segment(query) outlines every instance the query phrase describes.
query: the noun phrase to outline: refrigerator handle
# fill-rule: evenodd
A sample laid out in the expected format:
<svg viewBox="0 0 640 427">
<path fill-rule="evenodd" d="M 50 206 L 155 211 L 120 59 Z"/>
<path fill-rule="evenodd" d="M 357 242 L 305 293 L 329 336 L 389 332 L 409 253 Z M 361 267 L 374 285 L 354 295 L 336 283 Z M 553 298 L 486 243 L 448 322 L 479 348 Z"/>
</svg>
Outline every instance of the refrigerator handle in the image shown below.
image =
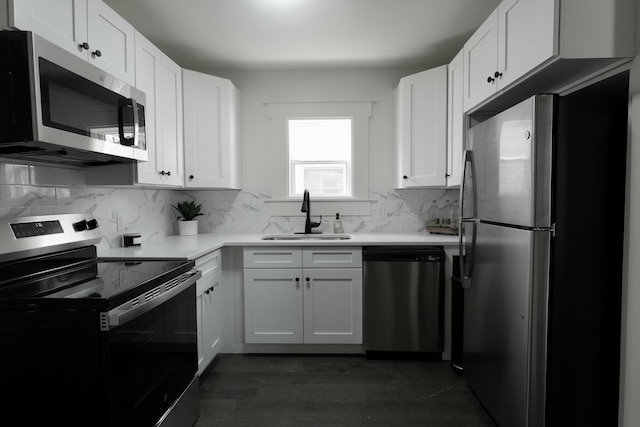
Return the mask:
<svg viewBox="0 0 640 427">
<path fill-rule="evenodd" d="M 474 154 L 472 150 L 465 150 L 463 156 L 462 183 L 461 181 L 459 196 L 459 207 L 460 219 L 467 218 L 477 218 L 477 188 L 475 180 L 475 169 Z M 465 216 L 465 208 L 464 203 L 466 196 L 466 192 L 470 189 L 471 191 L 471 208 L 472 210 L 469 216 Z M 465 185 L 470 177 L 470 186 Z"/>
<path fill-rule="evenodd" d="M 459 241 L 459 257 L 462 287 L 470 289 L 472 276 L 476 238 L 477 221 L 477 187 L 475 181 L 475 168 L 473 150 L 465 150 L 463 157 L 463 172 L 460 190 L 459 210 L 460 214 L 459 222 L 460 226 Z M 471 190 L 471 205 L 472 210 L 470 218 L 464 215 L 465 211 L 464 207 L 465 193 L 469 189 Z M 472 224 L 471 240 L 468 253 L 465 253 L 465 243 L 464 241 L 466 224 Z M 465 185 L 468 178 L 468 171 L 470 175 L 471 182 L 469 187 Z M 468 265 L 468 269 L 464 267 Z"/>
<path fill-rule="evenodd" d="M 460 224 L 459 247 L 459 257 L 461 280 L 461 286 L 465 289 L 470 289 L 473 275 L 474 260 L 476 241 L 477 225 L 479 221 L 466 219 L 467 220 L 461 220 Z M 465 234 L 465 229 L 467 225 L 472 225 L 471 237 L 471 241 L 468 246 L 465 246 L 464 238 Z"/>
</svg>

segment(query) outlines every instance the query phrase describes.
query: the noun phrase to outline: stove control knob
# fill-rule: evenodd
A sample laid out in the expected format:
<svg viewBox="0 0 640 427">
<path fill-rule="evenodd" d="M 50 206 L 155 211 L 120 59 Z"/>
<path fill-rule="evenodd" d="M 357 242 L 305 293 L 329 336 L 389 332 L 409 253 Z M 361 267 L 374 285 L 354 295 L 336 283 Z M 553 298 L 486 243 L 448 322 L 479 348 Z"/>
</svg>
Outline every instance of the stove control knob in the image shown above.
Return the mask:
<svg viewBox="0 0 640 427">
<path fill-rule="evenodd" d="M 87 229 L 89 230 L 93 230 L 99 227 L 99 225 L 96 219 L 92 219 L 87 221 Z"/>
<path fill-rule="evenodd" d="M 74 223 L 73 222 L 73 227 L 76 232 L 83 231 L 87 229 L 87 221 L 85 220 L 81 220 L 81 221 Z"/>
</svg>

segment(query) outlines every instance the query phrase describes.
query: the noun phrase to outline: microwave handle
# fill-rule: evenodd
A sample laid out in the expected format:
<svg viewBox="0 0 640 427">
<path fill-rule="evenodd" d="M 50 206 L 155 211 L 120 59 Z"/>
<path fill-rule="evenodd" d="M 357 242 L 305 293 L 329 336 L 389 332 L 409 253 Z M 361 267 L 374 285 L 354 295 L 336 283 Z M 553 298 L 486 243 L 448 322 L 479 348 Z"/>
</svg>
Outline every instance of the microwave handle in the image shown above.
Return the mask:
<svg viewBox="0 0 640 427">
<path fill-rule="evenodd" d="M 139 116 L 138 105 L 135 99 L 131 98 L 127 99 L 121 99 L 118 106 L 118 125 L 120 141 L 120 145 L 133 146 L 138 146 L 139 144 L 138 138 L 139 130 Z M 133 114 L 133 124 L 134 128 L 133 137 L 129 138 L 125 137 L 124 132 L 124 107 L 131 107 Z"/>
</svg>

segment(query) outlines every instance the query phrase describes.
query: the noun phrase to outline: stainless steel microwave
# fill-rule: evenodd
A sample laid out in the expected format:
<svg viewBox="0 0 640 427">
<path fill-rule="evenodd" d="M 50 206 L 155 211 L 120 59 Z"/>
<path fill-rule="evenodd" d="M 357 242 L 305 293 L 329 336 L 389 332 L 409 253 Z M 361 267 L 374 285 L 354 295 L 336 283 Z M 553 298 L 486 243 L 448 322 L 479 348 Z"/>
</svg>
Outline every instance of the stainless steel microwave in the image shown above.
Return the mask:
<svg viewBox="0 0 640 427">
<path fill-rule="evenodd" d="M 144 93 L 65 50 L 30 32 L 18 31 L 0 31 L 0 157 L 26 161 L 69 164 L 79 166 L 148 161 L 145 136 L 145 97 Z"/>
</svg>

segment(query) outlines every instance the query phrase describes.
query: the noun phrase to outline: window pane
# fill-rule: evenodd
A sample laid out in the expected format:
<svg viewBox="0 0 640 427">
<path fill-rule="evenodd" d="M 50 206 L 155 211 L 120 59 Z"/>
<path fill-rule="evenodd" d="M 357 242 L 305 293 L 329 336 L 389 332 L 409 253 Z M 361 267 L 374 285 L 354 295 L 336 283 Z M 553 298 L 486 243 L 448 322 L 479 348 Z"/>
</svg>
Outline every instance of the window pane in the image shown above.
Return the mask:
<svg viewBox="0 0 640 427">
<path fill-rule="evenodd" d="M 294 191 L 294 195 L 301 195 L 307 188 L 313 195 L 330 196 L 351 196 L 349 180 L 348 168 L 346 164 L 314 164 L 304 163 L 294 165 L 294 180 L 295 186 Z"/>
<path fill-rule="evenodd" d="M 352 119 L 289 119 L 289 138 L 290 160 L 307 161 L 330 160 L 351 161 L 352 143 Z"/>
</svg>

